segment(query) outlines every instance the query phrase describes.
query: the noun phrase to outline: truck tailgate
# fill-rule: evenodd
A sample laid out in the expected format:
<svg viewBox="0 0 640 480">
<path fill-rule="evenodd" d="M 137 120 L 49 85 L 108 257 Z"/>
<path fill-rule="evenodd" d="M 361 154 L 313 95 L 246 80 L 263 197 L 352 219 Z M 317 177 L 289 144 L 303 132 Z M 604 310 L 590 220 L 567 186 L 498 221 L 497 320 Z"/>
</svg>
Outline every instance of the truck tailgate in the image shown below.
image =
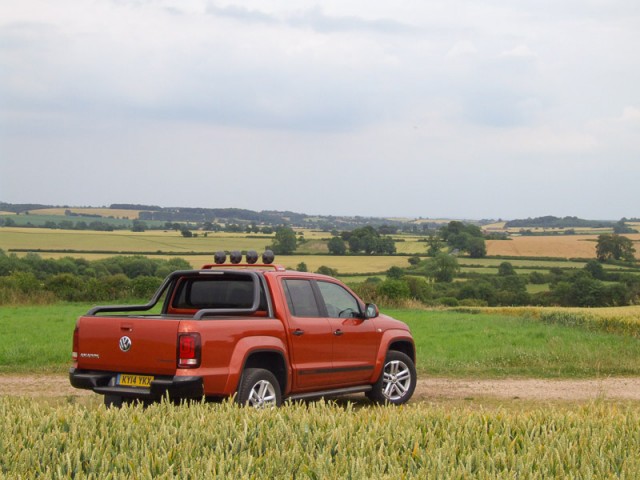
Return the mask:
<svg viewBox="0 0 640 480">
<path fill-rule="evenodd" d="M 85 316 L 79 318 L 78 348 L 77 363 L 80 370 L 97 370 L 128 373 L 149 373 L 159 375 L 172 375 L 176 373 L 177 336 L 180 319 L 117 317 Z"/>
</svg>

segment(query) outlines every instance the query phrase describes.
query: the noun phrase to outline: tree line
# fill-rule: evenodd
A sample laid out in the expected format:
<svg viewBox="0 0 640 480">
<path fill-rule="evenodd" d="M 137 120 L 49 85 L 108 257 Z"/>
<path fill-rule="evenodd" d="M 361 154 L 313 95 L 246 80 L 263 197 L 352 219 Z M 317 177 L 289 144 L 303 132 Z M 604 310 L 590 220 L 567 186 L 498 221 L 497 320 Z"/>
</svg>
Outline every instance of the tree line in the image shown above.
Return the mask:
<svg viewBox="0 0 640 480">
<path fill-rule="evenodd" d="M 634 248 L 631 239 L 615 234 L 604 234 L 599 236 L 596 249 L 598 258 L 588 261 L 583 269 L 550 268 L 546 274 L 538 271 L 519 276 L 517 269 L 507 260 L 499 265 L 497 275 L 474 273 L 462 273 L 456 256 L 439 250 L 432 258 L 409 257 L 407 268 L 393 267 L 386 272 L 386 279 L 370 278 L 363 284 L 352 286 L 361 294 L 376 299 L 382 303 L 412 300 L 428 305 L 465 306 L 517 306 L 528 305 L 551 306 L 595 307 L 631 305 L 640 302 L 640 275 L 634 272 L 605 269 L 604 263 L 617 263 L 629 267 L 635 266 Z M 529 294 L 527 284 L 549 284 L 549 290 Z M 454 281 L 457 277 L 464 281 Z"/>
<path fill-rule="evenodd" d="M 450 255 L 440 254 L 434 258 L 423 260 L 408 268 L 392 267 L 387 273 L 385 281 L 373 276 L 363 283 L 350 285 L 361 297 L 383 304 L 401 304 L 409 300 L 428 306 L 522 306 L 526 305 L 549 306 L 588 307 L 621 306 L 635 304 L 640 301 L 640 275 L 626 272 L 606 271 L 597 260 L 589 261 L 582 270 L 552 268 L 546 273 L 535 272 L 520 275 L 510 262 L 502 262 L 497 275 L 470 273 L 462 274 Z M 549 290 L 536 293 L 528 293 L 527 284 L 549 284 Z M 454 277 L 464 278 L 464 281 L 453 281 Z"/>
<path fill-rule="evenodd" d="M 190 264 L 183 259 L 177 258 L 167 260 L 153 259 L 142 256 L 118 256 L 92 261 L 80 258 L 66 257 L 58 259 L 44 259 L 33 252 L 21 257 L 0 251 L 0 304 L 29 303 L 46 303 L 54 301 L 67 301 L 108 302 L 150 298 L 167 275 L 176 270 L 191 269 Z"/>
</svg>

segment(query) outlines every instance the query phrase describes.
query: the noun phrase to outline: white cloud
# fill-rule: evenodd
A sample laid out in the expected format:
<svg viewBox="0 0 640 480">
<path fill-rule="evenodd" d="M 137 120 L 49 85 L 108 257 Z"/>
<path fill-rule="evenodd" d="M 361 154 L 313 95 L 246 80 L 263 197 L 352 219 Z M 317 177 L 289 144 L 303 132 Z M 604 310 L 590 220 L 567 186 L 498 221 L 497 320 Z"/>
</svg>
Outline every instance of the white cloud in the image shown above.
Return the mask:
<svg viewBox="0 0 640 480">
<path fill-rule="evenodd" d="M 635 60 L 640 39 L 638 6 L 631 2 L 473 2 L 469 0 L 442 2 L 410 0 L 396 4 L 376 1 L 328 2 L 269 0 L 224 1 L 182 0 L 87 2 L 79 0 L 23 0 L 0 4 L 0 144 L 3 173 L 0 184 L 0 201 L 33 201 L 84 204 L 128 201 L 135 184 L 139 203 L 211 205 L 210 201 L 248 208 L 277 208 L 322 213 L 481 216 L 507 217 L 559 211 L 586 216 L 600 206 L 586 190 L 573 192 L 582 212 L 566 212 L 562 195 L 550 196 L 554 203 L 535 204 L 535 193 L 578 180 L 583 185 L 600 184 L 599 171 L 626 173 L 606 192 L 609 217 L 634 216 L 621 186 L 640 180 L 638 170 L 629 166 L 640 150 L 638 137 L 640 67 Z M 198 191 L 176 198 L 156 187 L 177 180 L 188 186 L 190 178 L 217 174 L 233 165 L 256 171 L 267 164 L 287 188 L 237 199 L 232 188 L 220 184 L 215 199 Z M 55 169 L 77 172 L 78 183 L 94 185 L 72 200 L 77 190 L 57 179 Z M 514 198 L 492 198 L 477 184 L 498 181 Z M 43 173 L 30 192 L 20 186 L 20 168 Z M 255 174 L 242 180 L 249 191 L 264 187 Z M 129 166 L 130 178 L 110 166 L 115 158 Z M 547 179 L 538 165 L 556 172 Z M 177 175 L 173 168 L 177 161 L 184 169 Z"/>
<path fill-rule="evenodd" d="M 473 42 L 467 41 L 457 41 L 453 46 L 447 53 L 447 57 L 455 57 L 471 55 L 476 54 L 478 50 Z"/>
<path fill-rule="evenodd" d="M 635 107 L 631 106 L 624 107 L 621 119 L 626 122 L 636 122 L 640 121 L 640 108 Z"/>
<path fill-rule="evenodd" d="M 532 57 L 535 58 L 538 56 L 526 45 L 519 45 L 509 50 L 503 51 L 499 56 L 506 57 L 511 57 L 528 58 Z"/>
</svg>

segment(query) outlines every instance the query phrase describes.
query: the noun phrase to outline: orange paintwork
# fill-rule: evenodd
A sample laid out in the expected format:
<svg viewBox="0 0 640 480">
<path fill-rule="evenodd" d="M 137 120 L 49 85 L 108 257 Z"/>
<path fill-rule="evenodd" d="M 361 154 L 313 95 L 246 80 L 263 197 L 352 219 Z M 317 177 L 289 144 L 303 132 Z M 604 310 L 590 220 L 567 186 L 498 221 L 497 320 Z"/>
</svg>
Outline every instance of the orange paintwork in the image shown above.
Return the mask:
<svg viewBox="0 0 640 480">
<path fill-rule="evenodd" d="M 171 301 L 163 315 L 112 315 L 104 316 L 86 315 L 78 319 L 77 356 L 74 366 L 78 371 L 102 371 L 139 374 L 202 377 L 205 394 L 209 396 L 227 396 L 235 393 L 247 359 L 255 352 L 274 352 L 284 359 L 287 381 L 282 387 L 284 395 L 375 383 L 381 372 L 386 353 L 391 343 L 400 340 L 407 341 L 413 351 L 413 341 L 407 327 L 403 323 L 383 315 L 370 319 L 321 317 L 301 318 L 293 316 L 289 310 L 282 281 L 286 279 L 303 279 L 335 283 L 349 292 L 364 310 L 364 304 L 356 295 L 339 281 L 323 275 L 274 269 L 274 271 L 261 271 L 271 300 L 273 316 L 268 318 L 268 311 L 259 311 L 247 316 L 211 316 L 196 320 L 192 317 L 197 310 L 171 308 Z M 197 368 L 176 368 L 178 334 L 197 331 L 201 338 L 201 365 Z M 131 345 L 129 350 L 123 351 L 119 341 L 128 336 Z"/>
</svg>

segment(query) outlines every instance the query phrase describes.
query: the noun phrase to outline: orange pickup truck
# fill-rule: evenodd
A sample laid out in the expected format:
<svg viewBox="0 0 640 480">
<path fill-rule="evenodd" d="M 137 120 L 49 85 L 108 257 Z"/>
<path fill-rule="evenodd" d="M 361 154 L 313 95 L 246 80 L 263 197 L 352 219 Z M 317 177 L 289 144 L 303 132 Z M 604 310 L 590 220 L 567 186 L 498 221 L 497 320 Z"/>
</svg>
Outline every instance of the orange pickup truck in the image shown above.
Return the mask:
<svg viewBox="0 0 640 480">
<path fill-rule="evenodd" d="M 409 400 L 416 386 L 415 345 L 409 329 L 404 323 L 381 314 L 375 304 L 365 304 L 347 287 L 333 277 L 287 270 L 273 263 L 273 254 L 265 252 L 259 265 L 257 253 L 248 251 L 245 264 L 238 252 L 231 252 L 231 264 L 226 263 L 226 254 L 215 254 L 216 263 L 203 266 L 200 270 L 178 271 L 169 275 L 148 304 L 142 305 L 96 307 L 78 319 L 73 336 L 73 365 L 69 373 L 71 385 L 104 395 L 105 404 L 116 406 L 132 400 L 153 401 L 167 396 L 173 399 L 234 397 L 238 403 L 258 407 L 280 405 L 284 400 L 348 394 L 364 392 L 371 400 L 382 403 L 402 404 Z"/>
</svg>

